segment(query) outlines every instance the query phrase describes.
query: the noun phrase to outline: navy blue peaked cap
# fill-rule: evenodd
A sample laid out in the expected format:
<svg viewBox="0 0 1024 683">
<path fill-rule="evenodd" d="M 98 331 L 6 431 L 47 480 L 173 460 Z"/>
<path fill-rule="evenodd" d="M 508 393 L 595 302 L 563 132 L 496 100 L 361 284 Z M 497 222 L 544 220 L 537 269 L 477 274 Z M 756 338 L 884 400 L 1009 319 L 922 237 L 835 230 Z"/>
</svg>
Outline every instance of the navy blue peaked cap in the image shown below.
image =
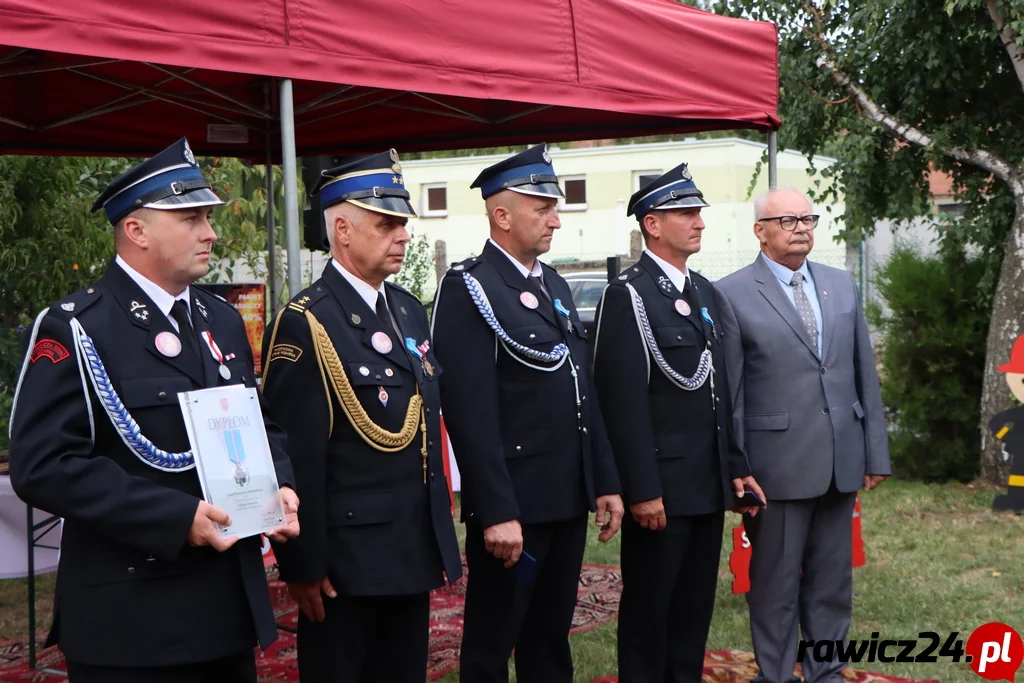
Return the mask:
<svg viewBox="0 0 1024 683">
<path fill-rule="evenodd" d="M 371 211 L 408 218 L 417 217 L 409 200 L 410 195 L 405 186 L 398 154 L 394 148 L 389 151 L 366 157 L 323 171 L 317 183 L 310 191 L 311 196 L 319 193 L 323 209 L 346 201 Z"/>
<path fill-rule="evenodd" d="M 649 183 L 633 194 L 629 201 L 627 215 L 636 215 L 637 220 L 642 223 L 645 215 L 651 211 L 681 208 L 709 207 L 701 192 L 694 182 L 686 164 L 683 163 Z"/>
<path fill-rule="evenodd" d="M 224 203 L 214 192 L 199 168 L 187 141 L 184 137 L 153 157 L 136 165 L 114 180 L 104 191 L 92 206 L 92 213 L 105 208 L 110 223 L 115 224 L 133 211 L 142 208 L 170 210 L 220 205 Z"/>
<path fill-rule="evenodd" d="M 483 170 L 473 183 L 470 188 L 480 188 L 484 199 L 505 190 L 510 190 L 518 193 L 558 199 L 563 196 L 545 142 L 506 159 Z"/>
</svg>

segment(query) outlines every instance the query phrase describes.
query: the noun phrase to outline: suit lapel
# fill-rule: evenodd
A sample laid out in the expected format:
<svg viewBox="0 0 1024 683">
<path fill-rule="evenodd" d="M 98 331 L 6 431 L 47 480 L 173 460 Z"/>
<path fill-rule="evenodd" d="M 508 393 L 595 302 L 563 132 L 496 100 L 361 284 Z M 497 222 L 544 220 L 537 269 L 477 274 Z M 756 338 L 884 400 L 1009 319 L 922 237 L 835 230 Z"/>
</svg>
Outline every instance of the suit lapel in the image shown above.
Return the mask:
<svg viewBox="0 0 1024 683">
<path fill-rule="evenodd" d="M 416 345 L 422 344 L 426 339 L 419 339 L 416 335 L 408 318 L 408 313 L 400 304 L 396 304 L 391 288 L 385 283 L 386 298 L 388 306 L 397 325 L 397 331 L 402 338 L 399 341 L 402 349 L 410 359 L 413 372 L 418 382 L 424 381 L 422 363 L 406 346 L 406 339 L 412 339 Z"/>
<path fill-rule="evenodd" d="M 705 340 L 710 340 L 714 338 L 712 326 L 704 316 L 703 311 L 708 311 L 708 316 L 711 317 L 709 303 L 710 305 L 710 292 L 704 293 L 697 285 L 691 274 L 691 283 L 698 306 L 698 311 L 691 316 L 699 316 L 703 331 Z"/>
<path fill-rule="evenodd" d="M 770 304 L 792 329 L 808 350 L 817 358 L 817 349 L 813 346 L 794 305 L 790 301 L 775 276 L 759 254 L 755 259 L 754 270 L 754 278 L 758 282 L 760 294 L 766 298 Z"/>
<path fill-rule="evenodd" d="M 835 320 L 835 312 L 833 300 L 835 295 L 834 289 L 824 268 L 819 268 L 808 260 L 808 267 L 814 282 L 822 317 L 822 351 L 821 358 L 823 363 L 827 357 L 832 337 Z"/>
<path fill-rule="evenodd" d="M 508 286 L 517 292 L 516 298 L 522 301 L 520 297 L 523 292 L 528 292 L 537 298 L 538 306 L 533 311 L 541 316 L 552 325 L 559 327 L 552 304 L 545 298 L 541 292 L 534 292 L 524 276 L 505 254 L 488 241 L 483 249 L 488 262 L 494 266 Z"/>
<path fill-rule="evenodd" d="M 396 340 L 389 353 L 381 353 L 374 348 L 372 340 L 375 333 L 386 333 L 374 309 L 370 308 L 351 284 L 346 280 L 332 263 L 328 263 L 323 273 L 323 278 L 343 309 L 343 314 L 352 326 L 363 330 L 363 343 L 376 355 L 387 358 L 397 365 L 407 370 L 412 371 L 408 353 L 404 350 L 404 339 Z"/>
<path fill-rule="evenodd" d="M 204 378 L 201 361 L 197 359 L 183 346 L 176 356 L 166 356 L 157 349 L 156 338 L 162 333 L 169 333 L 180 339 L 166 316 L 120 266 L 112 264 L 104 275 L 104 282 L 113 296 L 121 305 L 130 322 L 136 327 L 148 333 L 145 348 L 152 356 L 190 378 L 198 384 L 202 385 Z"/>
<path fill-rule="evenodd" d="M 190 288 L 190 307 L 191 319 L 199 340 L 199 349 L 203 367 L 205 384 L 206 387 L 216 387 L 219 383 L 219 368 L 220 364 L 216 362 L 207 341 L 204 337 L 204 332 L 210 333 L 211 336 L 223 355 L 229 352 L 222 344 L 223 340 L 217 338 L 213 335 L 210 320 L 212 313 L 209 307 L 204 305 L 202 311 L 199 310 L 199 300 L 195 288 Z M 230 378 L 229 380 L 239 381 L 241 378 Z"/>
<path fill-rule="evenodd" d="M 674 310 L 675 301 L 683 298 L 682 294 L 659 265 L 645 252 L 641 256 L 639 264 L 643 267 L 654 283 L 657 291 L 663 296 L 672 301 Z M 708 338 L 711 332 L 705 330 L 700 319 L 700 310 L 691 310 L 690 315 L 680 316 Z"/>
</svg>

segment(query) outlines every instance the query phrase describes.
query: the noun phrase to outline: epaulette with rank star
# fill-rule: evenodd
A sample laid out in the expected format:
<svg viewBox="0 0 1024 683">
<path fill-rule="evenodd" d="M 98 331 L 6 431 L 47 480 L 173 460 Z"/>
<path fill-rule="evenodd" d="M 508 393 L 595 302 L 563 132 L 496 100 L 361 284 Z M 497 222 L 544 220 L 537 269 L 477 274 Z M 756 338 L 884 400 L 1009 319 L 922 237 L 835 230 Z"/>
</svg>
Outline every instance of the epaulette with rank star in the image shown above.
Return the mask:
<svg viewBox="0 0 1024 683">
<path fill-rule="evenodd" d="M 484 261 L 479 256 L 473 256 L 462 261 L 452 266 L 451 271 L 463 272 L 472 269 Z"/>
<path fill-rule="evenodd" d="M 100 291 L 94 285 L 78 291 L 51 305 L 51 311 L 64 319 L 68 320 L 77 315 L 100 299 L 102 295 Z"/>
<path fill-rule="evenodd" d="M 625 283 L 641 275 L 642 271 L 639 266 L 634 265 L 627 268 L 623 271 L 608 284 Z"/>
<path fill-rule="evenodd" d="M 306 289 L 301 292 L 287 304 L 286 309 L 302 314 L 317 301 L 325 296 L 327 292 L 326 287 L 322 284 L 317 284 Z"/>
</svg>

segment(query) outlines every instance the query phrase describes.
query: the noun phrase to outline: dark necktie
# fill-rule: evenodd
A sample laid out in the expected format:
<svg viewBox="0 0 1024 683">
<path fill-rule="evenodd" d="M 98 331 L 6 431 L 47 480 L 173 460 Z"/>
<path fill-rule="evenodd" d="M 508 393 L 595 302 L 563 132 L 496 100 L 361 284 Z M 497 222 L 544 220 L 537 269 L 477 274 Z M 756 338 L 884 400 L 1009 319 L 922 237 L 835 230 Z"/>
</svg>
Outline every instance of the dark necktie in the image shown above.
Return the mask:
<svg viewBox="0 0 1024 683">
<path fill-rule="evenodd" d="M 179 299 L 174 302 L 171 311 L 171 315 L 178 325 L 179 338 L 181 339 L 183 346 L 191 351 L 197 359 L 201 359 L 198 343 L 194 329 L 191 325 L 186 302 Z"/>
<path fill-rule="evenodd" d="M 552 301 L 550 296 L 543 285 L 541 277 L 537 275 L 528 275 L 527 282 L 532 291 L 541 298 L 550 304 Z"/>
<path fill-rule="evenodd" d="M 376 313 L 385 331 L 390 337 L 393 343 L 397 345 L 398 341 L 398 336 L 389 313 L 384 294 L 383 292 L 378 292 L 376 304 Z"/>
</svg>

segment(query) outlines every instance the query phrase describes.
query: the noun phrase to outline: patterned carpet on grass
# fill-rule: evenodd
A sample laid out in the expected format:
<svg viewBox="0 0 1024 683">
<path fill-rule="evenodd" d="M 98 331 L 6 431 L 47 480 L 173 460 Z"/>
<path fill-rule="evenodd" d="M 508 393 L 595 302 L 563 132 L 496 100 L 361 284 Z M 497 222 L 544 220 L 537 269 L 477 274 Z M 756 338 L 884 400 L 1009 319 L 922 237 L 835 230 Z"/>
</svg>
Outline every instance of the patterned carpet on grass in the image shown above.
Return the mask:
<svg viewBox="0 0 1024 683">
<path fill-rule="evenodd" d="M 431 596 L 430 640 L 428 666 L 428 680 L 434 680 L 457 667 L 462 634 L 465 579 L 452 586 L 434 591 Z M 573 623 L 572 633 L 588 630 L 615 616 L 621 592 L 621 577 L 618 568 L 586 565 L 581 573 L 578 602 Z M 293 683 L 299 681 L 296 658 L 295 636 L 287 630 L 281 630 L 279 639 L 266 651 L 256 651 L 259 683 Z M 66 677 L 29 670 L 27 641 L 2 641 L 0 645 L 0 681 L 17 682 L 60 683 Z M 269 584 L 277 621 L 280 626 L 295 628 L 299 611 L 281 581 L 271 579 Z M 64 670 L 63 657 L 56 647 L 39 650 L 37 667 Z M 44 633 L 38 640 L 41 649 Z"/>
</svg>

